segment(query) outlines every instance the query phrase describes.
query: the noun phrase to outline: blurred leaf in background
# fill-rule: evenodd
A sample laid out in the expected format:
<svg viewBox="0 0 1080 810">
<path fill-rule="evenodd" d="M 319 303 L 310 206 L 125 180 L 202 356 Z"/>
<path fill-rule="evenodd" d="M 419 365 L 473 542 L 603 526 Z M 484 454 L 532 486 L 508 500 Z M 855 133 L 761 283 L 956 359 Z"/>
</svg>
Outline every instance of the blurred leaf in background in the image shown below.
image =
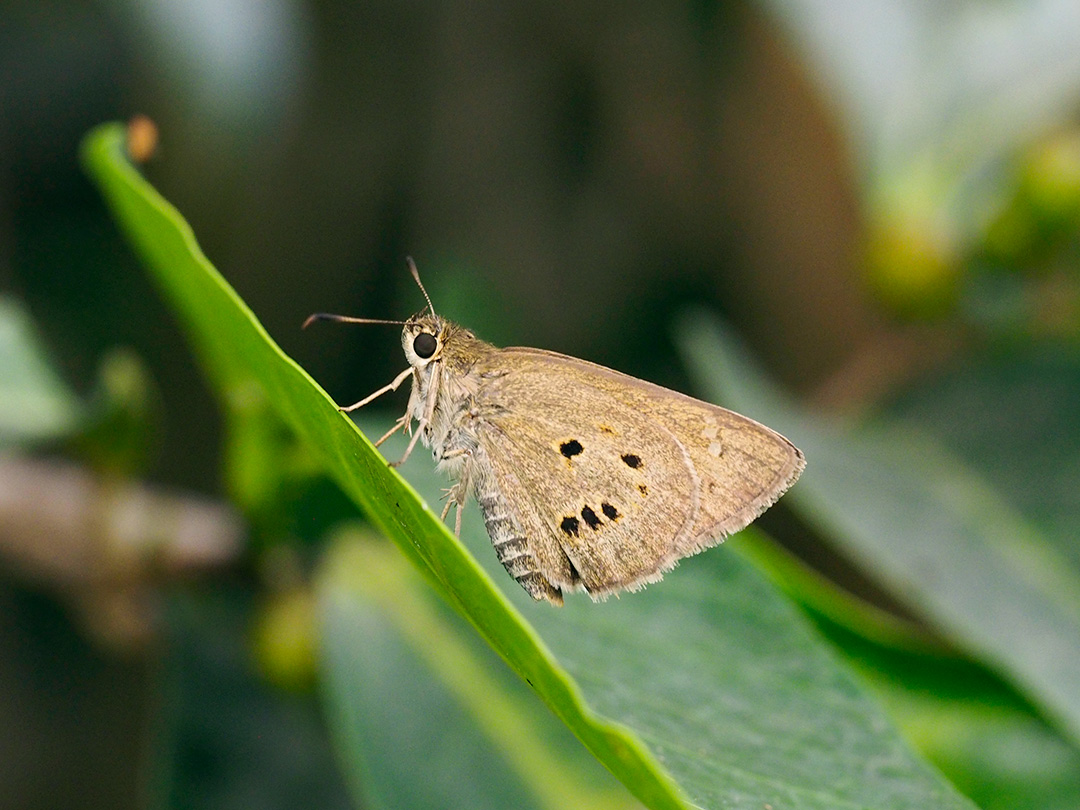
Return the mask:
<svg viewBox="0 0 1080 810">
<path fill-rule="evenodd" d="M 32 327 L 28 316 L 16 301 L 0 297 L 0 446 L 9 446 L 56 438 L 74 431 L 80 416 L 80 404 L 74 394 L 68 389 L 44 355 L 39 338 Z"/>
</svg>

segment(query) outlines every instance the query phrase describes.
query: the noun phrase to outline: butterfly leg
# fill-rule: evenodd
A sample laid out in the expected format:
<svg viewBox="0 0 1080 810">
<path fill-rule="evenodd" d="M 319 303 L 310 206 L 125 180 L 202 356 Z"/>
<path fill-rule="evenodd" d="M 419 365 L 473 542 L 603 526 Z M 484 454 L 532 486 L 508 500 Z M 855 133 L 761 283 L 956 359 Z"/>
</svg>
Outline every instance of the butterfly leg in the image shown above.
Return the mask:
<svg viewBox="0 0 1080 810">
<path fill-rule="evenodd" d="M 456 506 L 455 523 L 455 535 L 460 537 L 461 519 L 462 512 L 471 486 L 471 464 L 472 450 L 465 448 L 457 448 L 446 453 L 440 458 L 440 462 L 464 456 L 468 459 L 465 464 L 462 476 L 452 487 L 445 490 L 446 504 L 443 509 L 441 517 L 444 521 L 451 507 Z"/>
<path fill-rule="evenodd" d="M 412 416 L 417 409 L 418 393 L 417 387 L 415 385 L 410 393 L 409 401 L 404 415 L 398 419 L 394 427 L 378 441 L 374 444 L 377 447 L 394 433 L 398 430 L 404 427 L 404 433 L 411 437 L 413 433 Z"/>
<path fill-rule="evenodd" d="M 395 378 L 392 382 L 359 401 L 349 406 L 339 407 L 339 410 L 346 413 L 351 412 L 360 408 L 387 392 L 396 390 L 413 372 L 411 365 Z"/>
<path fill-rule="evenodd" d="M 438 376 L 440 369 L 436 366 L 429 381 L 427 395 L 422 415 L 419 419 L 414 433 L 402 457 L 398 461 L 390 463 L 390 467 L 397 467 L 404 463 L 411 454 L 419 438 L 424 435 L 433 417 L 440 385 L 440 381 Z M 415 397 L 418 389 L 414 386 L 406 417 L 415 414 Z"/>
<path fill-rule="evenodd" d="M 390 463 L 390 466 L 396 468 L 405 462 L 411 454 L 417 442 L 427 425 L 426 420 L 422 420 L 417 426 L 417 428 L 410 441 L 403 456 L 398 461 Z"/>
<path fill-rule="evenodd" d="M 451 507 L 456 507 L 455 520 L 455 536 L 460 537 L 462 511 L 464 506 L 466 488 L 463 488 L 460 483 L 446 491 L 447 501 L 441 513 L 440 519 L 445 521 Z"/>
<path fill-rule="evenodd" d="M 395 433 L 405 427 L 408 429 L 408 425 L 411 421 L 408 412 L 396 421 L 395 426 L 381 437 L 378 441 L 375 442 L 375 447 L 378 447 L 388 439 Z"/>
</svg>

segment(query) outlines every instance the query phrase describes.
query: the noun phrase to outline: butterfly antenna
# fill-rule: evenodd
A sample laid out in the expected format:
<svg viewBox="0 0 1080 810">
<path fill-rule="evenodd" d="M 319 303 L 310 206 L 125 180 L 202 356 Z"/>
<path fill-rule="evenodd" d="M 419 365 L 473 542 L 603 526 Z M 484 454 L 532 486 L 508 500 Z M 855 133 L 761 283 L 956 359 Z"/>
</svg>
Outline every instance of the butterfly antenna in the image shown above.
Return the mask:
<svg viewBox="0 0 1080 810">
<path fill-rule="evenodd" d="M 428 308 L 431 312 L 432 316 L 434 316 L 435 312 L 430 298 L 423 285 L 420 278 L 417 266 L 411 256 L 406 257 L 406 261 L 413 278 L 421 290 L 428 304 Z"/>
<path fill-rule="evenodd" d="M 328 313 L 314 313 L 307 318 L 302 325 L 302 329 L 306 329 L 311 323 L 321 320 L 328 320 L 337 322 L 359 324 L 372 324 L 395 325 L 404 326 L 406 321 L 360 318 Z"/>
</svg>

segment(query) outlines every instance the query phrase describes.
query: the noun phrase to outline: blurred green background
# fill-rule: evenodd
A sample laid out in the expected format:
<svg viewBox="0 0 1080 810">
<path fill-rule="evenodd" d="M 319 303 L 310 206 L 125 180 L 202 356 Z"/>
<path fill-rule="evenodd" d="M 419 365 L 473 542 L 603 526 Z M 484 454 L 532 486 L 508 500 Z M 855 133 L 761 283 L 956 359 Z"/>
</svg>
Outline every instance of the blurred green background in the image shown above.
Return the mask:
<svg viewBox="0 0 1080 810">
<path fill-rule="evenodd" d="M 1080 15 L 1070 2 L 755 2 L 591 4 L 264 2 L 11 2 L 0 9 L 0 293 L 4 472 L 0 488 L 0 808 L 44 808 L 103 802 L 116 807 L 354 807 L 317 695 L 310 571 L 320 563 L 326 529 L 353 512 L 330 484 L 298 474 L 268 494 L 255 492 L 263 466 L 309 463 L 267 438 L 267 457 L 223 460 L 225 427 L 173 316 L 145 275 L 77 163 L 78 140 L 96 123 L 143 113 L 155 121 L 161 141 L 144 174 L 189 220 L 202 247 L 277 342 L 340 402 L 351 402 L 389 381 L 403 365 L 394 328 L 298 326 L 314 310 L 402 319 L 423 306 L 403 262 L 414 256 L 438 310 L 496 343 L 549 347 L 706 397 L 673 327 L 692 305 L 718 312 L 805 410 L 840 427 L 903 423 L 986 487 L 991 499 L 1038 535 L 1034 544 L 1060 562 L 1070 600 L 1080 567 Z M 982 806 L 1069 806 L 1080 799 L 1077 746 L 1038 702 L 979 668 L 958 700 L 1020 712 L 1030 723 L 986 761 L 1060 762 L 1050 775 L 1018 766 L 1011 795 L 934 735 L 908 694 L 892 706 L 910 739 Z M 917 624 L 940 644 L 934 624 L 817 523 L 782 504 L 761 522 L 779 542 L 848 590 Z M 148 554 L 119 552 L 79 522 L 139 498 L 166 499 L 183 526 Z M 997 738 L 961 716 L 951 737 Z M 370 418 L 388 426 L 405 402 L 401 397 Z M 1056 804 L 1032 789 L 1052 783 Z"/>
</svg>

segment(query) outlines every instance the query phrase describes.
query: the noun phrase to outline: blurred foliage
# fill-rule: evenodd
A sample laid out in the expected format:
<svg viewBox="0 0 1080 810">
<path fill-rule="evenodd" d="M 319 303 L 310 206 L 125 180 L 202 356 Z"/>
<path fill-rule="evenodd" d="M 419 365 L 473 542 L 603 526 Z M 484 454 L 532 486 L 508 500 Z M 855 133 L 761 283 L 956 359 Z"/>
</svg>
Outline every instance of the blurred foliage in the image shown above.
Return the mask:
<svg viewBox="0 0 1080 810">
<path fill-rule="evenodd" d="M 303 692 L 311 689 L 316 680 L 317 664 L 317 613 L 314 595 L 305 587 L 294 587 L 288 590 L 272 592 L 259 608 L 255 618 L 252 645 L 260 670 L 269 682 L 286 689 Z"/>
<path fill-rule="evenodd" d="M 932 318 L 975 329 L 981 339 L 1044 338 L 1080 341 L 1080 273 L 1076 270 L 1080 241 L 1080 130 L 1073 129 L 1044 137 L 1001 162 L 997 204 L 982 230 L 966 245 L 958 244 L 955 234 L 937 220 L 908 218 L 903 210 L 870 229 L 865 255 L 867 279 L 880 301 L 894 313 L 905 318 Z"/>
<path fill-rule="evenodd" d="M 83 426 L 73 440 L 73 451 L 101 473 L 118 477 L 132 477 L 145 472 L 152 462 L 154 446 L 160 435 L 160 396 L 144 364 L 137 354 L 129 350 L 120 349 L 108 353 L 102 362 L 96 387 L 89 403 L 89 413 Z"/>
<path fill-rule="evenodd" d="M 1080 807 L 1076 626 L 1080 618 L 1080 251 L 1079 11 L 1069 2 L 993 4 L 784 0 L 603 10 L 585 6 L 381 6 L 277 0 L 256 7 L 9 2 L 0 27 L 0 425 L 4 473 L 44 482 L 29 500 L 1 487 L 0 731 L 23 744 L 0 767 L 4 806 L 561 806 L 634 807 L 635 801 L 573 736 L 615 717 L 664 780 L 672 772 L 702 806 L 760 806 L 758 777 L 776 765 L 788 790 L 824 779 L 837 797 L 850 788 L 818 748 L 868 722 L 874 744 L 899 745 L 863 692 L 873 692 L 908 743 L 983 808 Z M 560 667 L 588 711 L 566 726 L 534 698 L 546 688 L 527 684 L 475 632 L 506 606 L 465 623 L 388 548 L 357 528 L 355 506 L 327 474 L 326 452 L 290 426 L 288 397 L 213 369 L 207 386 L 177 324 L 228 339 L 194 355 L 247 356 L 219 313 L 177 314 L 148 281 L 75 163 L 76 142 L 96 122 L 146 111 L 159 126 L 159 150 L 141 149 L 142 171 L 188 216 L 201 243 L 277 341 L 341 402 L 382 386 L 402 365 L 393 328 L 298 330 L 315 309 L 399 319 L 421 307 L 401 260 L 415 254 L 438 308 L 496 343 L 538 345 L 576 354 L 731 405 L 787 433 L 809 456 L 806 478 L 760 522 L 776 540 L 754 531 L 680 567 L 665 583 L 613 604 L 535 612 L 495 565 L 491 573 Z M 897 794 L 875 793 L 881 807 L 962 805 L 964 800 L 918 762 L 890 748 Z M 713 313 L 733 324 L 775 375 L 800 394 L 794 403 L 769 387 Z M 841 685 L 821 698 L 827 720 L 792 698 L 802 669 Z M 191 493 L 232 500 L 250 527 L 239 559 L 236 520 Z M 760 696 L 727 677 L 738 660 L 777 688 Z M 472 509 L 463 537 L 482 566 L 494 561 Z M 432 504 L 440 486 L 421 457 L 405 472 Z M 732 552 L 746 554 L 813 623 L 813 631 Z M 673 599 L 697 600 L 698 615 L 669 621 Z M 707 712 L 726 745 L 683 720 Z M 670 638 L 656 649 L 643 637 L 652 617 Z M 45 525 L 65 502 L 78 529 Z M 792 642 L 792 659 L 759 649 L 778 637 Z M 183 489 L 143 497 L 143 478 Z M 474 564 L 450 546 L 448 552 L 474 586 Z M 381 435 L 403 396 L 364 431 Z M 334 433 L 344 464 L 355 436 Z M 655 709 L 665 688 L 683 700 Z M 690 302 L 708 314 L 679 319 Z M 60 455 L 83 470 L 49 466 Z"/>
</svg>

